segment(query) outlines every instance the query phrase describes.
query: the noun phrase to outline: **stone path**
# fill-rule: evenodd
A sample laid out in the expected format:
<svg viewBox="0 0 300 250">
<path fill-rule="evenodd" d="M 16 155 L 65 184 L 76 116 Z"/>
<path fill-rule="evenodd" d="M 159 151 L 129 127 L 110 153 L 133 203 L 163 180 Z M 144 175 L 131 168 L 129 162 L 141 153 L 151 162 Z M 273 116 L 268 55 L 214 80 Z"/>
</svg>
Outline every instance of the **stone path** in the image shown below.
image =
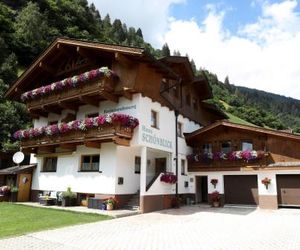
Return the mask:
<svg viewBox="0 0 300 250">
<path fill-rule="evenodd" d="M 248 208 L 207 208 L 196 206 L 191 206 L 178 209 L 139 215 L 112 220 L 75 226 L 29 234 L 24 236 L 0 240 L 0 250 L 11 249 L 15 250 L 38 249 L 128 249 L 132 250 L 163 249 L 194 249 L 226 249 L 230 250 L 237 249 L 257 249 L 261 250 L 280 249 L 300 249 L 300 210 L 284 209 L 273 211 Z"/>
</svg>

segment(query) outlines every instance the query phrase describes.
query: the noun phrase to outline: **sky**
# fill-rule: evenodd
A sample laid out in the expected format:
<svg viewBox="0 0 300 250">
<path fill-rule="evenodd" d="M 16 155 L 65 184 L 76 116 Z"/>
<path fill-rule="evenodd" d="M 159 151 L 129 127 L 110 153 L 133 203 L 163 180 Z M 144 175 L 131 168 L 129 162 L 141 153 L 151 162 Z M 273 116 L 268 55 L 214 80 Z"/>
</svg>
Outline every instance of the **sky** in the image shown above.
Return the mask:
<svg viewBox="0 0 300 250">
<path fill-rule="evenodd" d="M 94 3 L 103 18 L 108 12 L 112 20 L 118 18 L 129 26 L 142 29 L 145 41 L 149 42 L 156 48 L 161 48 L 164 43 L 168 44 L 171 51 L 178 50 L 184 55 L 188 54 L 196 63 L 197 68 L 204 68 L 217 75 L 222 82 L 228 75 L 230 83 L 241 86 L 258 89 L 300 99 L 300 10 L 299 1 L 294 0 L 201 0 L 112 0 L 87 0 Z"/>
</svg>

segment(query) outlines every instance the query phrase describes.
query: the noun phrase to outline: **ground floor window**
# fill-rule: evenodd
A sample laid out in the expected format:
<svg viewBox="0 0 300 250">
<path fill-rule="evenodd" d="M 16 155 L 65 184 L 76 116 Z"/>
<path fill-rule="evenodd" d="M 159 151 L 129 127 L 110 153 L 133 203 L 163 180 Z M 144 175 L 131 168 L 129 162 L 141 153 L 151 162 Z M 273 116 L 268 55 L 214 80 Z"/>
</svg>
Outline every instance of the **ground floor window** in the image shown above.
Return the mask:
<svg viewBox="0 0 300 250">
<path fill-rule="evenodd" d="M 81 159 L 81 168 L 80 170 L 82 171 L 95 172 L 99 171 L 100 155 L 83 155 Z"/>
<path fill-rule="evenodd" d="M 42 172 L 56 172 L 57 168 L 57 157 L 45 157 L 44 160 L 43 165 Z"/>
<path fill-rule="evenodd" d="M 185 160 L 183 159 L 181 159 L 181 175 L 185 175 Z"/>
<path fill-rule="evenodd" d="M 135 166 L 134 170 L 136 174 L 140 174 L 141 168 L 141 157 L 136 156 L 135 159 Z"/>
</svg>

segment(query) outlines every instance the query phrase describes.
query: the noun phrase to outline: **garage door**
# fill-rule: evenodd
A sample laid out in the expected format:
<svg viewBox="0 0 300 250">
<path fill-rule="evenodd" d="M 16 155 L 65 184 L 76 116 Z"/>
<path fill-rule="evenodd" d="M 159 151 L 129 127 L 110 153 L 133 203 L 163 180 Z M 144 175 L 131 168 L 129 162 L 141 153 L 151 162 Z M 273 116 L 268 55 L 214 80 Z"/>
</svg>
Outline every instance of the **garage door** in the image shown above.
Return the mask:
<svg viewBox="0 0 300 250">
<path fill-rule="evenodd" d="M 278 202 L 279 206 L 300 206 L 300 175 L 278 175 L 276 176 L 277 184 L 277 188 Z"/>
<path fill-rule="evenodd" d="M 241 204 L 254 205 L 258 205 L 258 193 L 257 176 L 255 175 L 227 175 L 225 176 L 224 177 L 225 199 L 225 203 L 230 204 Z"/>
</svg>

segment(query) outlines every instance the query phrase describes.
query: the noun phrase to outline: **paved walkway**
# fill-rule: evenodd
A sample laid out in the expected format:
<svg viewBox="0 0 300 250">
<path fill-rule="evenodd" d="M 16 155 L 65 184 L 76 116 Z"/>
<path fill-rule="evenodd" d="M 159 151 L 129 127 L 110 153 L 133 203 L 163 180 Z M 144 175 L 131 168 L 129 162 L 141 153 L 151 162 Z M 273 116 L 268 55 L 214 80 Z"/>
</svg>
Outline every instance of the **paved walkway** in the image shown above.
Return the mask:
<svg viewBox="0 0 300 250">
<path fill-rule="evenodd" d="M 133 216 L 112 220 L 75 226 L 29 234 L 24 236 L 0 240 L 0 250 L 13 249 L 13 250 L 40 249 L 128 249 L 132 250 L 163 249 L 189 249 L 193 250 L 200 249 L 226 249 L 230 250 L 237 249 L 245 250 L 250 249 L 268 250 L 279 249 L 300 249 L 300 210 L 284 209 L 273 211 L 248 208 L 207 208 L 196 206 L 191 206 L 173 210 Z"/>
<path fill-rule="evenodd" d="M 49 206 L 40 205 L 38 202 L 17 202 L 17 204 L 25 205 L 29 206 L 47 208 L 61 210 L 65 210 L 69 211 L 85 213 L 93 213 L 111 216 L 111 217 L 118 218 L 139 214 L 140 212 L 139 210 L 135 210 L 119 209 L 108 211 L 107 210 L 93 209 L 82 206 L 75 206 L 65 207 L 53 205 Z"/>
</svg>

